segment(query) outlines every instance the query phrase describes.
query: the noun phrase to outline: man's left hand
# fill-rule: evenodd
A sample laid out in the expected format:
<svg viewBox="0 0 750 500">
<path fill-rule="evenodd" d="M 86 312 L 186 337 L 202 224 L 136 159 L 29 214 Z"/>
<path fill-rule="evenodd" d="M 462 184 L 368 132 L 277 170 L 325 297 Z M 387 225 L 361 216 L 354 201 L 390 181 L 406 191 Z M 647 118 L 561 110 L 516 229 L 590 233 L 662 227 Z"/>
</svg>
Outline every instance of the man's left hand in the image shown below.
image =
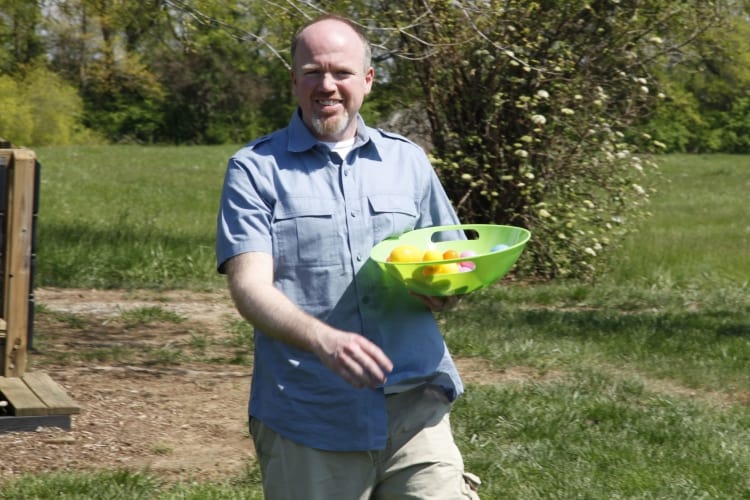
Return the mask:
<svg viewBox="0 0 750 500">
<path fill-rule="evenodd" d="M 443 312 L 449 310 L 454 309 L 462 299 L 463 295 L 439 296 L 429 296 L 418 294 L 412 294 L 421 300 L 432 312 Z"/>
</svg>

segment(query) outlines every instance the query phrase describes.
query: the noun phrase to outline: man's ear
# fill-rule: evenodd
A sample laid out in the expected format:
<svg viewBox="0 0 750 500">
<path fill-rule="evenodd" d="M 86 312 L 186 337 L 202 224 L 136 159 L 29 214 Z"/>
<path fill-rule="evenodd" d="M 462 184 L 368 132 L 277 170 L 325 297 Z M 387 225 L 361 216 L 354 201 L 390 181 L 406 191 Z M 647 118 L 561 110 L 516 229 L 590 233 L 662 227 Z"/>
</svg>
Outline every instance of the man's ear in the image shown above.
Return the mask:
<svg viewBox="0 0 750 500">
<path fill-rule="evenodd" d="M 365 74 L 366 95 L 367 94 L 369 94 L 372 88 L 372 85 L 374 81 L 374 68 L 370 67 Z"/>
</svg>

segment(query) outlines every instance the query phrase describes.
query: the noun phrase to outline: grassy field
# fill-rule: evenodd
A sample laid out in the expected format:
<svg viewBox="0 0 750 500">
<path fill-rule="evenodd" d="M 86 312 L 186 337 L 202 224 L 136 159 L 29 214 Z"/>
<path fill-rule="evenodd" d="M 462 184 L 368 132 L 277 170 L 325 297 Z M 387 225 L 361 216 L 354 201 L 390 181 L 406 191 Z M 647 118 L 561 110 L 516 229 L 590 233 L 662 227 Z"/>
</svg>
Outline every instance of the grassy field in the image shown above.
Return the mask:
<svg viewBox="0 0 750 500">
<path fill-rule="evenodd" d="M 726 286 L 747 285 L 750 278 L 750 213 L 747 208 L 747 199 L 750 188 L 750 157 L 729 155 L 691 156 L 674 155 L 666 157 L 660 162 L 664 177 L 653 200 L 653 216 L 627 243 L 622 251 L 612 255 L 612 277 L 618 282 L 625 282 L 644 287 L 659 286 L 699 287 L 720 288 Z"/>
<path fill-rule="evenodd" d="M 93 147 L 39 148 L 36 152 L 42 166 L 38 234 L 38 284 L 44 286 L 111 288 L 143 287 L 154 288 L 211 288 L 223 283 L 215 271 L 214 256 L 215 223 L 223 175 L 228 157 L 236 150 L 236 146 L 208 147 L 182 147 L 94 146 Z"/>
<path fill-rule="evenodd" d="M 441 316 L 447 341 L 455 355 L 476 359 L 500 369 L 525 375 L 501 385 L 471 385 L 455 406 L 452 422 L 468 468 L 483 479 L 482 499 L 607 498 L 672 499 L 715 498 L 750 498 L 750 287 L 750 221 L 746 200 L 750 183 L 750 157 L 718 156 L 668 156 L 659 160 L 664 174 L 652 203 L 653 214 L 624 245 L 607 256 L 610 268 L 593 283 L 506 284 L 468 296 L 459 310 Z M 213 225 L 225 158 L 236 148 L 142 148 L 129 146 L 109 148 L 37 149 L 43 168 L 40 215 L 38 284 L 44 286 L 209 288 L 224 285 L 213 270 Z M 66 474 L 25 477 L 2 486 L 0 498 L 102 498 L 227 499 L 260 498 L 256 470 L 249 469 L 247 475 L 224 483 L 166 484 L 146 474 L 117 471 L 94 475 Z"/>
</svg>

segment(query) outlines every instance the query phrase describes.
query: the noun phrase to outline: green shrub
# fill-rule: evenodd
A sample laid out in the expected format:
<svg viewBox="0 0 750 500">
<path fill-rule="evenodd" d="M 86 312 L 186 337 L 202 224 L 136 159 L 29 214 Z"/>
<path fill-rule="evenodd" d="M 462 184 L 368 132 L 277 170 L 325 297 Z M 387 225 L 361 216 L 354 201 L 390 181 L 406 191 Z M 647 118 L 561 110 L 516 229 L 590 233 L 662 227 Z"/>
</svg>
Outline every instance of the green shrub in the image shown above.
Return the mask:
<svg viewBox="0 0 750 500">
<path fill-rule="evenodd" d="M 32 147 L 50 145 L 65 145 L 96 142 L 101 142 L 93 132 L 85 129 L 79 124 L 83 106 L 82 101 L 75 88 L 66 83 L 61 77 L 41 66 L 37 66 L 13 79 L 7 75 L 0 75 L 0 136 L 18 146 Z"/>
<path fill-rule="evenodd" d="M 33 130 L 32 110 L 30 104 L 24 100 L 21 92 L 19 83 L 15 81 L 7 75 L 0 75 L 0 119 L 0 137 L 10 141 L 15 144 L 26 144 L 30 143 Z"/>
<path fill-rule="evenodd" d="M 640 62 L 656 56 L 683 37 L 689 22 L 679 14 L 695 7 L 675 7 L 671 2 L 655 2 L 647 13 L 639 5 L 622 2 L 565 2 L 566 8 L 544 8 L 544 2 L 506 1 L 501 9 L 493 4 L 475 4 L 471 9 L 451 2 L 431 2 L 431 22 L 414 25 L 402 39 L 404 51 L 415 56 L 412 73 L 423 92 L 424 122 L 429 122 L 435 162 L 448 193 L 463 220 L 518 225 L 530 229 L 534 235 L 518 271 L 547 278 L 591 276 L 605 247 L 619 240 L 630 229 L 634 229 L 645 214 L 652 166 L 647 154 L 662 146 L 647 135 L 628 135 L 631 125 L 648 115 L 659 99 L 652 77 Z M 418 17 L 422 2 L 409 2 L 411 9 L 393 10 L 394 24 Z M 668 32 L 675 38 L 667 44 L 659 34 Z"/>
</svg>

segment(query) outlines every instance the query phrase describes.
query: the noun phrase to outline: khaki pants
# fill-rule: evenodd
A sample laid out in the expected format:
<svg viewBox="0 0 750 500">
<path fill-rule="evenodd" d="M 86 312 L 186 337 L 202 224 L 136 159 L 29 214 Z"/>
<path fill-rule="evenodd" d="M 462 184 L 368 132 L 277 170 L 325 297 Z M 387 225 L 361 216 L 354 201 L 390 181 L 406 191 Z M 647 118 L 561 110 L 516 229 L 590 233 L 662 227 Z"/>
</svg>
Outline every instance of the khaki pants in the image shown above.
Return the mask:
<svg viewBox="0 0 750 500">
<path fill-rule="evenodd" d="M 385 450 L 368 452 L 334 452 L 317 450 L 298 445 L 282 437 L 255 419 L 251 419 L 251 428 L 262 473 L 265 500 L 445 500 L 480 499 L 475 490 L 480 481 L 474 476 L 464 472 L 462 457 L 453 440 L 449 419 L 450 404 L 440 388 L 423 386 L 386 399 L 389 419 L 388 442 Z"/>
</svg>

